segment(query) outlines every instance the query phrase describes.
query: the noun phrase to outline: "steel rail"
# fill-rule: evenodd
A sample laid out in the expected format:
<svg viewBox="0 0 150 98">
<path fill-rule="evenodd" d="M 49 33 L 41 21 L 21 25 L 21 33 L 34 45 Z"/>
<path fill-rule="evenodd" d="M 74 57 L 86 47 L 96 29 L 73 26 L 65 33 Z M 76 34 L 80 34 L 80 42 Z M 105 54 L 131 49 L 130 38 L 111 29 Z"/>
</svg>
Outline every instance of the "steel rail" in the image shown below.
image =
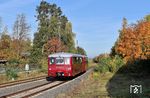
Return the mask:
<svg viewBox="0 0 150 98">
<path fill-rule="evenodd" d="M 3 88 L 4 87 L 16 85 L 24 83 L 29 82 L 40 80 L 45 78 L 47 76 L 45 75 L 37 77 L 33 78 L 30 78 L 21 80 L 10 82 L 0 84 L 0 88 Z"/>
</svg>

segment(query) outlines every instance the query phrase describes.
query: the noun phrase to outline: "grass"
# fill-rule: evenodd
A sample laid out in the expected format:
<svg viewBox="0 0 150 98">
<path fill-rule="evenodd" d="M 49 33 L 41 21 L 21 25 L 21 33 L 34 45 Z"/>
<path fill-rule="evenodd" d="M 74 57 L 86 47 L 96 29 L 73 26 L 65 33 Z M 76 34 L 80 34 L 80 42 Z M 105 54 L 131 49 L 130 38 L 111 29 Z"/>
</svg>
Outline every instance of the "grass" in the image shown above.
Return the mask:
<svg viewBox="0 0 150 98">
<path fill-rule="evenodd" d="M 92 67 L 97 65 L 98 64 L 94 63 L 92 59 L 89 59 L 88 62 L 88 68 Z"/>
<path fill-rule="evenodd" d="M 72 91 L 67 93 L 68 94 L 59 94 L 57 98 L 99 98 L 103 97 L 107 98 L 108 94 L 107 90 L 105 86 L 107 83 L 110 77 L 112 77 L 112 74 L 106 73 L 105 75 L 103 74 L 93 73 L 86 79 L 86 83 L 85 81 L 81 83 L 81 84 Z M 102 97 L 99 97 L 100 96 Z"/>
<path fill-rule="evenodd" d="M 45 75 L 47 74 L 38 70 L 32 70 L 34 71 L 30 71 L 29 74 L 26 74 L 26 72 L 22 72 L 18 73 L 18 78 L 15 80 L 20 80 L 30 78 L 38 77 L 39 76 Z M 4 74 L 0 74 L 0 81 L 1 79 L 0 84 L 2 83 L 6 83 L 11 81 L 13 80 L 8 79 L 8 77 Z"/>
<path fill-rule="evenodd" d="M 127 74 L 122 74 L 106 72 L 105 74 L 101 73 L 94 72 L 83 82 L 81 82 L 79 86 L 78 86 L 72 91 L 65 94 L 66 93 L 62 93 L 57 96 L 57 98 L 149 98 L 150 96 L 150 76 L 137 78 L 136 76 L 132 76 Z M 143 86 L 143 93 L 141 94 L 130 94 L 129 89 L 130 89 L 130 85 L 136 85 L 134 84 L 139 84 Z"/>
</svg>

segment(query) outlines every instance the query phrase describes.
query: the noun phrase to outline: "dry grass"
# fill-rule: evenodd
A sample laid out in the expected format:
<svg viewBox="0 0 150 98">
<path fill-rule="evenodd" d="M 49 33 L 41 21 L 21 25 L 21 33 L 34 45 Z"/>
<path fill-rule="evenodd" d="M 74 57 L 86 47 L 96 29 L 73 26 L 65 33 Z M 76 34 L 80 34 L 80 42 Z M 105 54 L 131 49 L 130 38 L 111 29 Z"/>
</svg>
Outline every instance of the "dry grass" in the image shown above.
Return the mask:
<svg viewBox="0 0 150 98">
<path fill-rule="evenodd" d="M 39 76 L 46 75 L 46 74 L 37 70 L 33 70 L 35 71 L 30 71 L 29 74 L 26 74 L 26 72 L 22 72 L 18 73 L 18 78 L 15 80 L 20 80 L 30 78 L 38 77 Z M 0 81 L 1 79 L 0 84 L 3 83 L 10 82 L 13 80 L 9 80 L 5 74 L 0 74 Z"/>
<path fill-rule="evenodd" d="M 108 72 L 104 74 L 100 74 L 95 72 L 88 77 L 88 78 L 72 91 L 65 94 L 63 93 L 58 95 L 57 98 L 150 98 L 150 78 L 138 78 L 132 77 L 126 74 L 127 75 L 123 74 L 110 73 Z M 129 93 L 129 88 L 131 84 L 141 84 L 143 87 L 143 93 L 141 94 L 134 95 Z"/>
<path fill-rule="evenodd" d="M 89 59 L 88 62 L 88 67 L 92 67 L 97 65 L 98 64 L 94 63 L 92 59 Z"/>
<path fill-rule="evenodd" d="M 66 94 L 62 93 L 64 94 L 59 94 L 57 98 L 108 98 L 108 95 L 106 87 L 105 87 L 110 77 L 111 79 L 112 75 L 112 74 L 107 73 L 105 74 L 109 74 L 104 76 L 102 73 L 101 75 L 97 73 L 92 73 L 87 79 L 85 83 L 85 81 L 82 83 L 71 92 L 67 93 L 69 94 Z"/>
</svg>

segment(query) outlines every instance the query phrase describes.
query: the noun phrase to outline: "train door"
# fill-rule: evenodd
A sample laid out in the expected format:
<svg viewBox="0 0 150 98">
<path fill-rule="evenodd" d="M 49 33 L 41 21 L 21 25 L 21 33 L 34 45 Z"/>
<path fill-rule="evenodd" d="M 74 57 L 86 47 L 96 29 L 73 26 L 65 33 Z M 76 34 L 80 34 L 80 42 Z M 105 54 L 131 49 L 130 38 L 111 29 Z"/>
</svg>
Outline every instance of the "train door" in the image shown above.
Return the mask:
<svg viewBox="0 0 150 98">
<path fill-rule="evenodd" d="M 88 57 L 85 57 L 85 66 L 84 64 L 85 68 L 85 72 L 87 70 L 88 64 Z"/>
<path fill-rule="evenodd" d="M 85 57 L 82 57 L 82 72 L 86 71 L 85 70 Z"/>
<path fill-rule="evenodd" d="M 54 76 L 55 68 L 55 58 L 54 57 L 50 57 L 49 59 L 48 57 L 48 76 Z"/>
</svg>

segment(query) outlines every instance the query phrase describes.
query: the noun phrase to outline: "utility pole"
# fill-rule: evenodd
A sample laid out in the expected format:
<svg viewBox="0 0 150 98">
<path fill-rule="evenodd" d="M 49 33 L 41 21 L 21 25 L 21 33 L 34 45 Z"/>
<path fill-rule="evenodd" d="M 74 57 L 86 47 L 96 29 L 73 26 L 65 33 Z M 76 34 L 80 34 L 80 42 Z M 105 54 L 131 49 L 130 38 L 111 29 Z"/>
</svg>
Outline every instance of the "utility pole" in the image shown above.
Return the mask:
<svg viewBox="0 0 150 98">
<path fill-rule="evenodd" d="M 60 31 L 60 26 L 61 24 L 59 20 L 58 25 L 58 34 L 59 38 L 58 49 L 60 49 L 61 38 Z M 60 51 L 61 53 L 61 50 Z"/>
<path fill-rule="evenodd" d="M 78 46 L 78 40 L 76 40 L 76 49 Z"/>
<path fill-rule="evenodd" d="M 79 53 L 78 48 L 78 40 L 76 40 L 76 45 L 77 53 Z"/>
</svg>

